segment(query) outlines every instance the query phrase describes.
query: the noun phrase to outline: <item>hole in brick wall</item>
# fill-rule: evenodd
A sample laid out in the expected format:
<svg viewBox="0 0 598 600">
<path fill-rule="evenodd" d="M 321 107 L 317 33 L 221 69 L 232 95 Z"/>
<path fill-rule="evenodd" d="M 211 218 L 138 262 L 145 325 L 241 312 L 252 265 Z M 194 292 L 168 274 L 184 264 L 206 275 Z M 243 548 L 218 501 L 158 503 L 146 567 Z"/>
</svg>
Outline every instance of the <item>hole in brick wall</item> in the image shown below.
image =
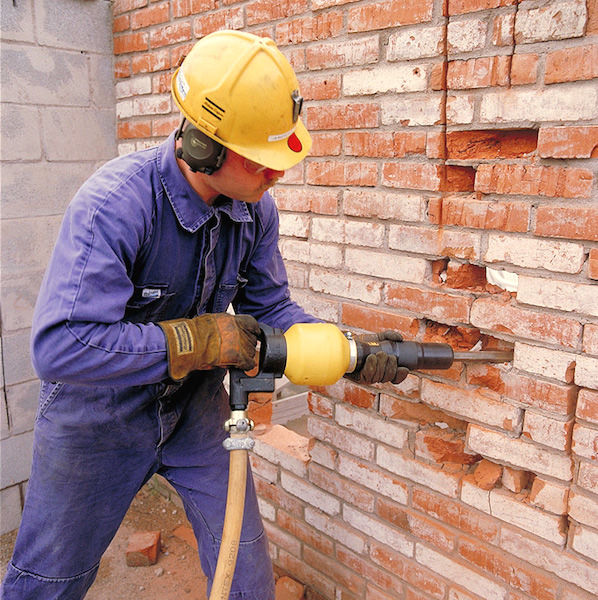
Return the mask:
<svg viewBox="0 0 598 600">
<path fill-rule="evenodd" d="M 425 342 L 432 342 L 447 343 L 455 350 L 459 350 L 463 351 L 471 349 L 482 339 L 482 335 L 478 329 L 455 326 L 451 326 L 433 321 L 426 321 L 424 334 L 423 338 Z"/>
<path fill-rule="evenodd" d="M 486 271 L 485 267 L 468 263 L 462 263 L 457 261 L 446 259 L 441 259 L 432 262 L 432 278 L 435 283 L 454 289 L 465 289 L 473 291 L 482 291 L 486 290 L 487 284 Z"/>
<path fill-rule="evenodd" d="M 538 131 L 534 129 L 519 129 L 515 130 L 487 130 L 453 131 L 447 132 L 446 137 L 447 158 L 465 160 L 507 158 L 516 158 L 525 156 L 535 151 L 538 143 Z"/>
</svg>

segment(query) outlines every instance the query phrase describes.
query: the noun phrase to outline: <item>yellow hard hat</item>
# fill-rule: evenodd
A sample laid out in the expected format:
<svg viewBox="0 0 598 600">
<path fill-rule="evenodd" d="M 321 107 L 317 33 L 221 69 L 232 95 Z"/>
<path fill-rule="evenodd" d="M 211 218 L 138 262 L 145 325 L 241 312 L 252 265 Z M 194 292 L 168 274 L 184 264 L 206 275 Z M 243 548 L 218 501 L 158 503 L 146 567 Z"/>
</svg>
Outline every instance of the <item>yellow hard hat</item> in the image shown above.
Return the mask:
<svg viewBox="0 0 598 600">
<path fill-rule="evenodd" d="M 303 100 L 299 93 L 298 81 L 292 68 L 273 40 L 238 31 L 223 30 L 209 34 L 196 43 L 172 77 L 172 94 L 177 105 L 187 119 L 200 130 L 224 146 L 250 160 L 275 170 L 285 170 L 300 162 L 311 149 L 311 139 L 299 116 Z"/>
</svg>

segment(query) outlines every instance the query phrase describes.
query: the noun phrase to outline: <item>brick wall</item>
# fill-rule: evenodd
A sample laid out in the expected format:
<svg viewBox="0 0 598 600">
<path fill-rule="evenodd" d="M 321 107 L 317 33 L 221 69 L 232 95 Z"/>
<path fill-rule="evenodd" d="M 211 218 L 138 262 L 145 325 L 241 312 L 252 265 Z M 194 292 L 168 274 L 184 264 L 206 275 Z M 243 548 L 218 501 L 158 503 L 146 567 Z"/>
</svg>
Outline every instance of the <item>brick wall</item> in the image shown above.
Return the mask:
<svg viewBox="0 0 598 600">
<path fill-rule="evenodd" d="M 275 192 L 281 215 L 281 250 L 286 260 L 294 297 L 318 316 L 348 328 L 363 330 L 398 329 L 409 339 L 450 342 L 456 349 L 515 348 L 513 364 L 456 364 L 447 371 L 412 373 L 400 386 L 361 387 L 345 381 L 311 393 L 307 436 L 273 427 L 260 432 L 253 463 L 275 565 L 308 585 L 312 598 L 385 600 L 390 598 L 423 599 L 587 600 L 598 595 L 598 214 L 596 179 L 598 148 L 598 3 L 594 0 L 428 0 L 346 1 L 114 0 L 113 7 L 119 151 L 126 152 L 159 142 L 177 125 L 178 117 L 169 96 L 169 79 L 177 63 L 199 37 L 225 26 L 274 37 L 297 71 L 306 101 L 304 118 L 315 139 L 310 158 L 288 172 Z M 495 284 L 496 270 L 511 273 L 508 289 Z"/>
<path fill-rule="evenodd" d="M 39 384 L 29 358 L 29 339 L 33 308 L 44 271 L 53 247 L 64 209 L 79 186 L 103 161 L 116 155 L 113 70 L 110 3 L 106 0 L 3 0 L 1 11 L 1 165 L 2 207 L 0 224 L 2 232 L 1 263 L 1 297 L 0 438 L 0 499 L 1 507 L 0 534 L 15 529 L 19 524 L 23 497 L 31 465 L 32 432 L 37 406 Z"/>
</svg>

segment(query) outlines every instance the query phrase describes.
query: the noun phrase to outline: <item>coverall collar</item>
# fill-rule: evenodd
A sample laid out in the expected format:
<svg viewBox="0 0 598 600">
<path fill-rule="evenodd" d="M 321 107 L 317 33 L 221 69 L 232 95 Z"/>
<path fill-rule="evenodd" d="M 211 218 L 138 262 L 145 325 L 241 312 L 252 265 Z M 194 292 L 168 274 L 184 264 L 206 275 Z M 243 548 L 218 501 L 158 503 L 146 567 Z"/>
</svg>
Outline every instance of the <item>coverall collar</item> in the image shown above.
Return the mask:
<svg viewBox="0 0 598 600">
<path fill-rule="evenodd" d="M 233 221 L 242 222 L 251 222 L 252 218 L 245 202 L 220 196 L 214 206 L 208 206 L 193 189 L 180 170 L 176 160 L 174 147 L 175 143 L 175 131 L 168 138 L 158 149 L 158 170 L 160 178 L 174 212 L 181 226 L 186 230 L 192 233 L 196 232 L 201 226 L 207 222 L 216 211 L 221 211 L 227 214 Z"/>
</svg>

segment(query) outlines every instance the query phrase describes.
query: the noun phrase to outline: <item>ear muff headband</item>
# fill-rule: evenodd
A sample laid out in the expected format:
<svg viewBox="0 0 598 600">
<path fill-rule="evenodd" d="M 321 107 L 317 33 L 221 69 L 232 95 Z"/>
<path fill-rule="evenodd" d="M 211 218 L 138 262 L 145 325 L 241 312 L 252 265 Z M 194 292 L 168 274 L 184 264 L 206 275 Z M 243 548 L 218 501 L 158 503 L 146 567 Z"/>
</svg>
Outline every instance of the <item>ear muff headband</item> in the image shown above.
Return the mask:
<svg viewBox="0 0 598 600">
<path fill-rule="evenodd" d="M 182 147 L 177 150 L 177 157 L 185 161 L 193 172 L 201 172 L 210 175 L 220 168 L 226 155 L 226 148 L 222 145 L 205 134 L 190 123 L 183 131 L 183 127 L 186 119 L 183 119 L 176 133 L 175 139 L 182 138 Z"/>
</svg>

